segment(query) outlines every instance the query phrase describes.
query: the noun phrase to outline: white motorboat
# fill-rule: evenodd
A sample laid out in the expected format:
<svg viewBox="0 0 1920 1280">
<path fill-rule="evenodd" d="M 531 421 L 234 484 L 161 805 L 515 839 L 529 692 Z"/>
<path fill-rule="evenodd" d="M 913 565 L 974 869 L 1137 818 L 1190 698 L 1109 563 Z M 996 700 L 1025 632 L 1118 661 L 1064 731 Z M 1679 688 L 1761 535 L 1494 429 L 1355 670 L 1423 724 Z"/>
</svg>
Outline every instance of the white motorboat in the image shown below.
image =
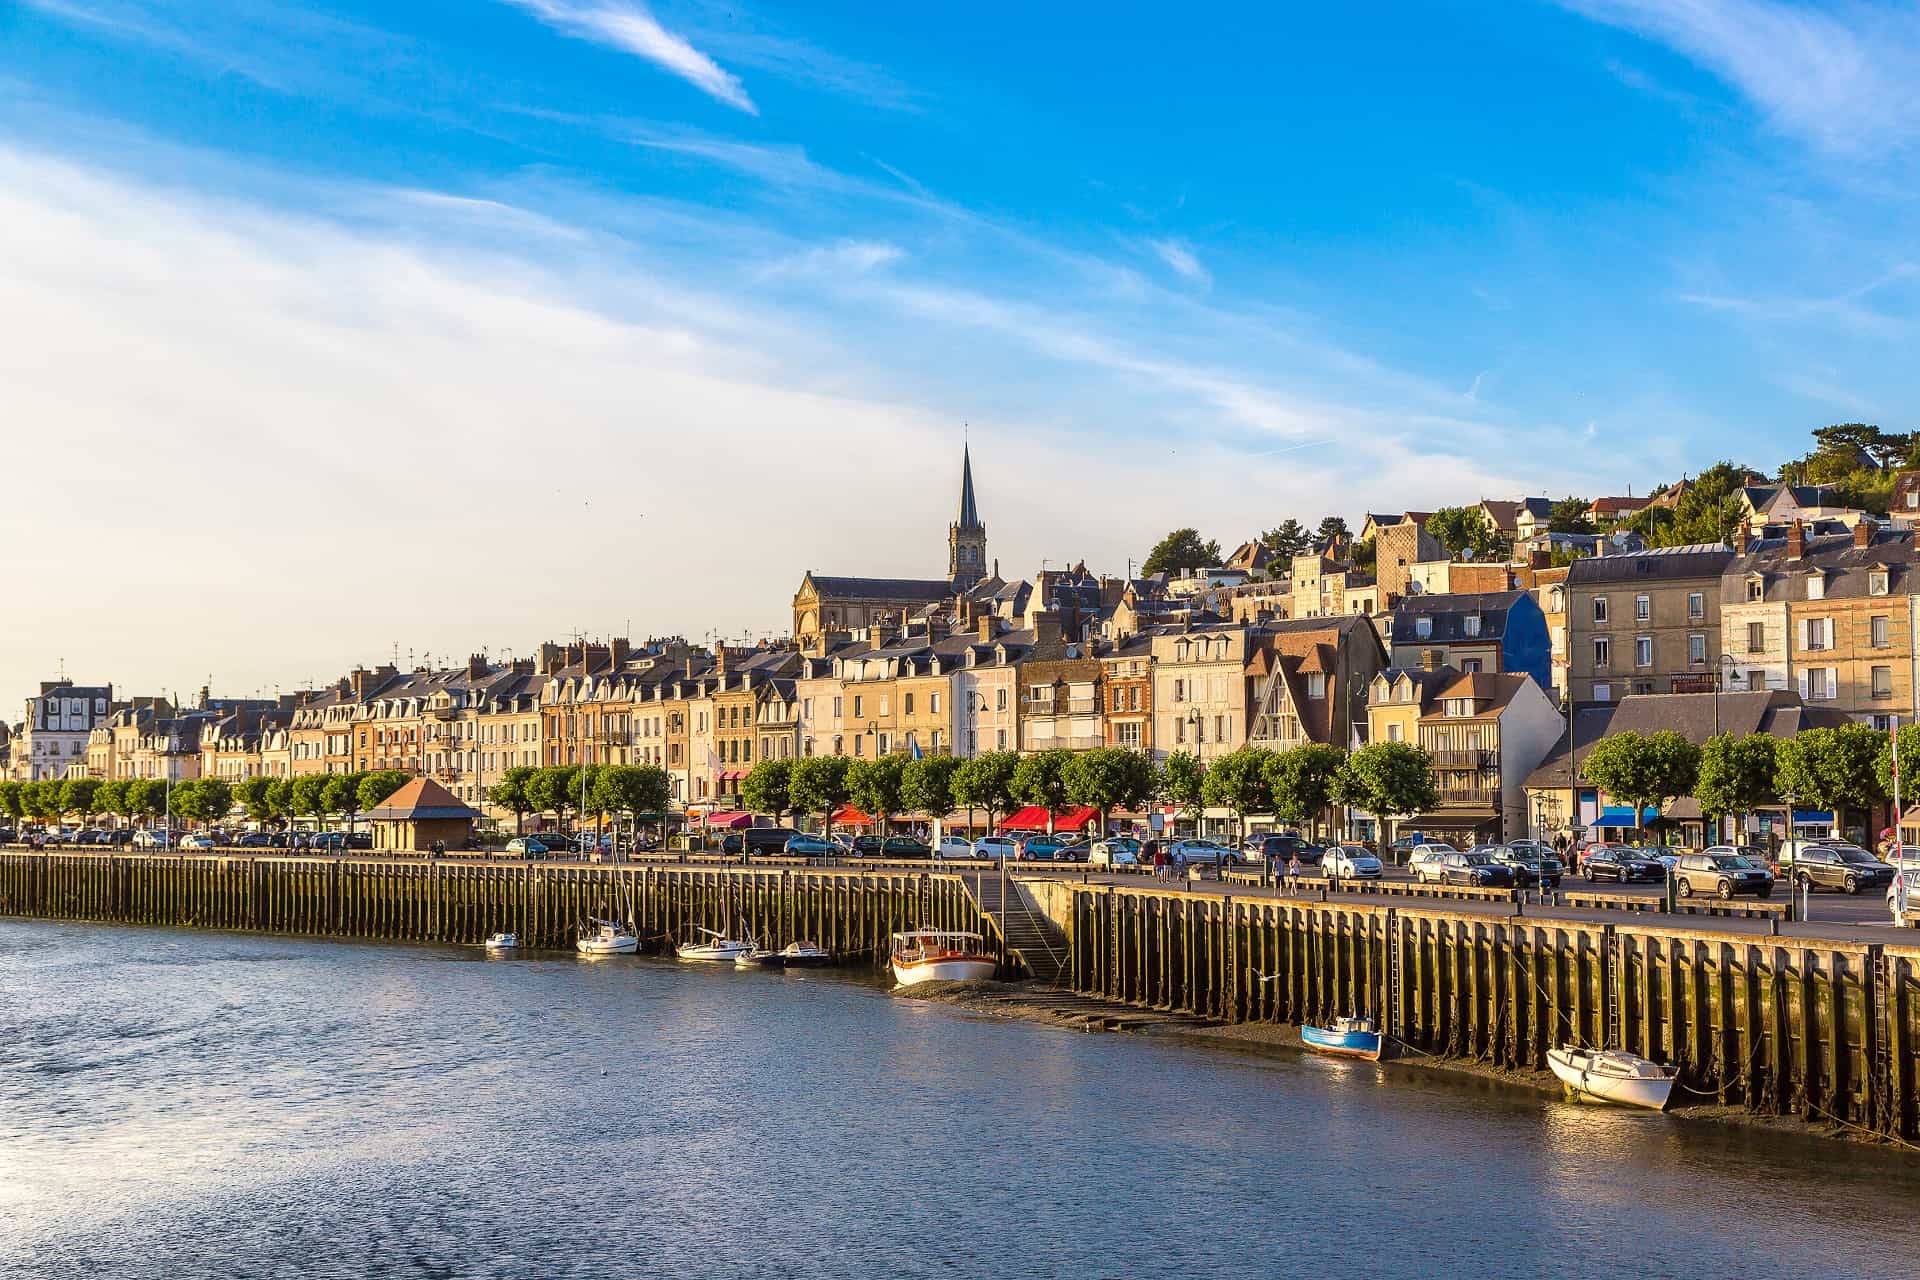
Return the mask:
<svg viewBox="0 0 1920 1280">
<path fill-rule="evenodd" d="M 781 964 L 785 967 L 822 967 L 832 964 L 834 959 L 832 953 L 813 941 L 802 940 L 790 944 L 779 953 Z"/>
<path fill-rule="evenodd" d="M 1547 1052 L 1548 1065 L 1573 1096 L 1613 1104 L 1659 1110 L 1665 1109 L 1675 1082 L 1676 1069 L 1619 1049 L 1590 1049 L 1564 1046 Z"/>
<path fill-rule="evenodd" d="M 517 934 L 510 932 L 496 932 L 486 939 L 484 945 L 485 949 L 491 952 L 513 950 L 518 948 Z"/>
<path fill-rule="evenodd" d="M 897 981 L 902 987 L 933 981 L 978 981 L 992 978 L 999 967 L 997 958 L 989 952 L 981 934 L 968 932 L 922 930 L 892 934 L 892 968 Z"/>
<path fill-rule="evenodd" d="M 638 951 L 639 938 L 618 922 L 604 919 L 590 919 L 582 927 L 576 943 L 577 951 L 583 955 L 596 956 L 633 954 Z"/>
<path fill-rule="evenodd" d="M 737 963 L 742 955 L 758 950 L 755 943 L 749 940 L 731 939 L 716 931 L 700 928 L 700 932 L 707 935 L 707 940 L 679 944 L 675 952 L 681 960 L 702 962 Z"/>
</svg>

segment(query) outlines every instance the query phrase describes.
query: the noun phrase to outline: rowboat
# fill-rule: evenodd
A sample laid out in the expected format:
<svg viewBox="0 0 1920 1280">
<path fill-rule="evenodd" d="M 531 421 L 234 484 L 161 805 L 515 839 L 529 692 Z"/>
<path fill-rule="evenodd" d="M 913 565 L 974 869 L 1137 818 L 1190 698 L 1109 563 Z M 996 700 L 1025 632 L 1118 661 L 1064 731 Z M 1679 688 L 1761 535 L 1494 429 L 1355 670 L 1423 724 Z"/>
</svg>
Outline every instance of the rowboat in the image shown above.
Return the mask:
<svg viewBox="0 0 1920 1280">
<path fill-rule="evenodd" d="M 1384 1037 L 1373 1019 L 1360 1017 L 1336 1017 L 1326 1027 L 1304 1026 L 1301 1030 L 1302 1041 L 1310 1048 L 1334 1055 L 1377 1061 L 1382 1056 Z"/>
<path fill-rule="evenodd" d="M 576 948 L 579 953 L 590 956 L 623 955 L 637 953 L 639 938 L 616 921 L 600 919 L 590 919 L 585 923 L 594 927 L 590 931 L 583 925 L 576 942 Z"/>
<path fill-rule="evenodd" d="M 1565 1086 L 1570 1096 L 1608 1103 L 1657 1110 L 1665 1109 L 1675 1081 L 1676 1069 L 1619 1049 L 1592 1049 L 1565 1046 L 1547 1051 L 1549 1067 Z"/>
<path fill-rule="evenodd" d="M 892 934 L 892 968 L 897 981 L 903 987 L 931 981 L 978 981 L 993 978 L 998 966 L 997 958 L 987 951 L 982 935 L 970 932 L 922 930 Z"/>
</svg>

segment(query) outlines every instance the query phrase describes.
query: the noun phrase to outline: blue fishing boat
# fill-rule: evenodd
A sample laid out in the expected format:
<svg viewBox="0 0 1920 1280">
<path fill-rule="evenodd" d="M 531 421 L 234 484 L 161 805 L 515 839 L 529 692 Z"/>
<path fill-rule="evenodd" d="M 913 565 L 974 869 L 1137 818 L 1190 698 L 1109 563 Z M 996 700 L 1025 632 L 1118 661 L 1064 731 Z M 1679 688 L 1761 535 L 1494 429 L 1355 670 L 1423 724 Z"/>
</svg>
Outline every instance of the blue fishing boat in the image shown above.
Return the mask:
<svg viewBox="0 0 1920 1280">
<path fill-rule="evenodd" d="M 1373 1061 L 1379 1060 L 1382 1055 L 1384 1036 L 1372 1019 L 1357 1017 L 1337 1017 L 1326 1027 L 1306 1026 L 1301 1029 L 1302 1040 L 1308 1047 L 1327 1053 Z"/>
</svg>

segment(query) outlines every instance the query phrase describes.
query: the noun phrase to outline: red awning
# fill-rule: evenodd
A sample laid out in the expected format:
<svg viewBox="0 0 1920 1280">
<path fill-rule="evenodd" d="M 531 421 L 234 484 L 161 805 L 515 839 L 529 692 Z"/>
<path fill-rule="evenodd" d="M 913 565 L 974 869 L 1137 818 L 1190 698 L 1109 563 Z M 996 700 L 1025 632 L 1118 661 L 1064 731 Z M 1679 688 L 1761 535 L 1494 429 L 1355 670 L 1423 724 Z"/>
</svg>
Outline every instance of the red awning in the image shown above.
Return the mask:
<svg viewBox="0 0 1920 1280">
<path fill-rule="evenodd" d="M 1048 826 L 1048 810 L 1040 806 L 1029 806 L 1015 812 L 997 825 L 1003 830 L 1045 831 Z M 1086 806 L 1056 813 L 1053 819 L 1053 830 L 1058 831 L 1075 831 L 1085 828 L 1098 820 L 1099 812 Z"/>
<path fill-rule="evenodd" d="M 738 811 L 723 811 L 709 814 L 706 819 L 706 827 L 732 829 L 750 827 L 754 817 L 750 813 Z"/>
<path fill-rule="evenodd" d="M 864 812 L 851 806 L 843 806 L 834 812 L 831 820 L 834 825 L 850 825 L 859 826 L 872 825 L 873 819 Z"/>
</svg>

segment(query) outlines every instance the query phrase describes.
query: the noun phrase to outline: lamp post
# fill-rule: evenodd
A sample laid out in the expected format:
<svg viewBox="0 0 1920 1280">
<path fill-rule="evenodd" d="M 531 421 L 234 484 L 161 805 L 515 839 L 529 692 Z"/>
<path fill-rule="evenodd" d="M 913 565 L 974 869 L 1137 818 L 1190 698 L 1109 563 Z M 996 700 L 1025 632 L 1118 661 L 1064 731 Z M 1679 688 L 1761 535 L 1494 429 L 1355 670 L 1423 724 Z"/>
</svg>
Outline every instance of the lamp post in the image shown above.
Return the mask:
<svg viewBox="0 0 1920 1280">
<path fill-rule="evenodd" d="M 1719 656 L 1714 675 L 1713 691 L 1714 734 L 1718 735 L 1720 731 L 1719 700 L 1721 692 L 1727 680 L 1739 678 L 1740 674 L 1733 656 L 1724 652 Z"/>
<path fill-rule="evenodd" d="M 1193 742 L 1196 760 L 1200 757 L 1201 733 L 1204 719 L 1197 706 L 1190 710 L 1186 719 L 1193 728 Z M 1193 836 L 1197 839 L 1203 836 L 1204 804 L 1196 806 L 1194 812 Z"/>
</svg>

